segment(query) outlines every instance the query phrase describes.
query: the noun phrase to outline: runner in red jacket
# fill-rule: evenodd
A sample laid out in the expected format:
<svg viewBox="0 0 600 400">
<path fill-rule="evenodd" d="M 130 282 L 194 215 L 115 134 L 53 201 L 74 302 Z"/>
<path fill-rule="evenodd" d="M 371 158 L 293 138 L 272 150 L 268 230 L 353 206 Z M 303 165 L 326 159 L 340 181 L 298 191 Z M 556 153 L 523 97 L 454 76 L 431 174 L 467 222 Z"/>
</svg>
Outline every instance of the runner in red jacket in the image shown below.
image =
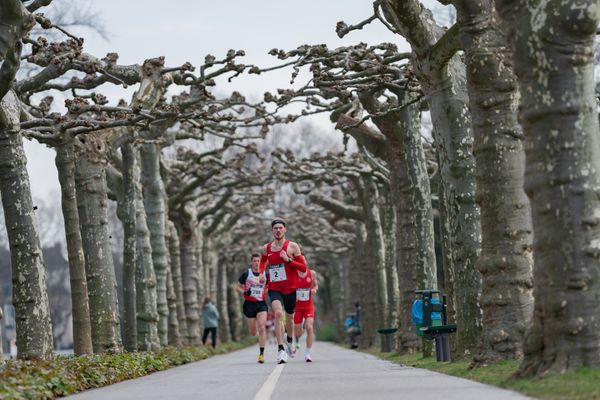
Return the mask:
<svg viewBox="0 0 600 400">
<path fill-rule="evenodd" d="M 313 296 L 317 293 L 318 287 L 317 276 L 315 270 L 308 270 L 304 272 L 298 272 L 298 283 L 296 293 L 296 309 L 294 317 L 296 344 L 296 350 L 300 346 L 299 342 L 303 332 L 303 321 L 307 334 L 306 339 L 305 362 L 313 362 L 310 354 L 314 338 L 313 324 L 314 320 L 314 307 Z"/>
<path fill-rule="evenodd" d="M 268 264 L 269 297 L 275 316 L 275 330 L 278 347 L 278 363 L 285 363 L 289 355 L 293 357 L 295 349 L 292 345 L 293 340 L 291 336 L 293 329 L 293 318 L 296 302 L 297 271 L 307 271 L 306 262 L 297 243 L 285 240 L 286 222 L 281 218 L 276 218 L 271 222 L 272 232 L 274 240 L 264 246 L 260 262 L 260 272 L 264 272 Z M 284 346 L 282 325 L 284 308 L 287 315 L 286 321 L 287 341 L 287 355 Z"/>
</svg>

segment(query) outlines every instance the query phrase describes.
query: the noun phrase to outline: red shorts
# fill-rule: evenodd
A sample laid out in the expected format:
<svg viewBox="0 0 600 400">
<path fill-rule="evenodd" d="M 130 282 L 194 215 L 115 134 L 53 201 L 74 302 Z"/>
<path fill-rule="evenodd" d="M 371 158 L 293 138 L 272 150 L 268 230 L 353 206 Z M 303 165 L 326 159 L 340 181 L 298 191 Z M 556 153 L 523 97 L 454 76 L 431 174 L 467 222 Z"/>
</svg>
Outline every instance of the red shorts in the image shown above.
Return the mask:
<svg viewBox="0 0 600 400">
<path fill-rule="evenodd" d="M 294 315 L 294 324 L 300 324 L 302 323 L 304 319 L 310 318 L 314 318 L 314 306 L 312 303 L 310 306 L 304 307 L 296 307 L 296 309 Z"/>
</svg>

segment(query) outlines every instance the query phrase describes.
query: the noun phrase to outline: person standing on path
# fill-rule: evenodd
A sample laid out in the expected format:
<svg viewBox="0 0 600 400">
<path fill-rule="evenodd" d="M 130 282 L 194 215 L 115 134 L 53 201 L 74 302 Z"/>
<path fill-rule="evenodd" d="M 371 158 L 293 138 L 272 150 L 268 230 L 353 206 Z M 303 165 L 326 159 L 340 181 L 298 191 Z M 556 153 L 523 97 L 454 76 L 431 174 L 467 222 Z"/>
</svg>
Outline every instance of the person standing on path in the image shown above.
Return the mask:
<svg viewBox="0 0 600 400">
<path fill-rule="evenodd" d="M 316 271 L 308 269 L 304 272 L 298 271 L 298 281 L 296 293 L 296 308 L 294 316 L 294 320 L 296 344 L 296 349 L 300 348 L 300 339 L 303 333 L 303 321 L 307 334 L 306 339 L 305 362 L 313 362 L 310 353 L 314 338 L 314 332 L 313 328 L 314 318 L 314 308 L 313 295 L 317 294 L 318 286 Z"/>
<path fill-rule="evenodd" d="M 220 315 L 215 305 L 211 301 L 210 297 L 205 297 L 204 302 L 202 317 L 203 317 L 203 324 L 204 330 L 202 338 L 202 343 L 205 344 L 208 336 L 209 332 L 211 333 L 211 340 L 213 348 L 217 347 L 216 346 L 216 341 L 218 322 Z"/>
<path fill-rule="evenodd" d="M 272 233 L 274 240 L 263 247 L 260 263 L 260 273 L 266 270 L 268 261 L 269 296 L 275 316 L 275 330 L 278 347 L 277 363 L 281 364 L 287 362 L 288 354 L 293 357 L 295 349 L 292 345 L 293 339 L 290 335 L 293 331 L 293 316 L 296 304 L 296 292 L 298 276 L 297 271 L 306 271 L 307 267 L 305 259 L 302 255 L 298 244 L 285 239 L 286 230 L 286 222 L 281 218 L 275 218 L 271 223 Z M 286 320 L 287 342 L 287 355 L 284 346 L 282 324 L 284 309 L 287 316 Z"/>
<path fill-rule="evenodd" d="M 260 255 L 256 253 L 251 255 L 251 268 L 247 269 L 239 278 L 235 288 L 240 293 L 244 295 L 243 312 L 247 319 L 248 329 L 252 336 L 256 336 L 258 329 L 259 347 L 259 352 L 258 363 L 265 363 L 264 351 L 266 340 L 266 322 L 268 309 L 266 302 L 266 276 L 265 272 L 260 273 Z"/>
</svg>

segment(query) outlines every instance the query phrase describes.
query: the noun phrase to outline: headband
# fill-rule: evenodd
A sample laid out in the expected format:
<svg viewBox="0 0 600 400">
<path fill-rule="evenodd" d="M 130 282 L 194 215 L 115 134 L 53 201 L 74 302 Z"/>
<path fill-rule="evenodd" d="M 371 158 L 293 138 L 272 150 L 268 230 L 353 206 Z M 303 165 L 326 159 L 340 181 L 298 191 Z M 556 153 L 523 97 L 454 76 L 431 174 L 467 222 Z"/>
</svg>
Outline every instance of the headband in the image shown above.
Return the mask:
<svg viewBox="0 0 600 400">
<path fill-rule="evenodd" d="M 285 221 L 284 221 L 280 219 L 276 219 L 272 221 L 271 224 L 272 228 L 275 224 L 282 224 L 285 228 L 286 224 Z"/>
</svg>

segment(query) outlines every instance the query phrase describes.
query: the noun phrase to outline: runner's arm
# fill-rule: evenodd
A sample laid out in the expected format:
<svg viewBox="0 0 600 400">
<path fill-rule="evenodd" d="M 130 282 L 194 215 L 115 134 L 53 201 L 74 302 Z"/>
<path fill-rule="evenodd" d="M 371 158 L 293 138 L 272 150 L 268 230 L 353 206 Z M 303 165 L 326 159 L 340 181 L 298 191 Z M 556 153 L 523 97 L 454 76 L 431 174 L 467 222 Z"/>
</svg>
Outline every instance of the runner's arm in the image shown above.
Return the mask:
<svg viewBox="0 0 600 400">
<path fill-rule="evenodd" d="M 319 285 L 318 287 L 317 273 L 313 270 L 311 270 L 312 280 L 312 287 L 311 292 L 312 290 L 313 295 L 317 293 Z"/>
<path fill-rule="evenodd" d="M 287 264 L 300 271 L 304 273 L 307 269 L 307 263 L 304 257 L 301 253 L 300 248 L 297 243 L 290 242 L 289 248 L 290 254 L 288 254 L 289 260 Z"/>
<path fill-rule="evenodd" d="M 266 245 L 265 245 L 261 254 L 260 262 L 259 271 L 261 274 L 265 271 L 268 259 L 266 253 Z"/>
<path fill-rule="evenodd" d="M 241 294 L 244 294 L 244 288 L 246 280 L 248 277 L 248 271 L 244 271 L 236 283 L 234 290 Z"/>
<path fill-rule="evenodd" d="M 239 293 L 242 294 L 244 293 L 244 287 L 238 282 L 237 281 L 234 287 L 234 290 Z"/>
</svg>

